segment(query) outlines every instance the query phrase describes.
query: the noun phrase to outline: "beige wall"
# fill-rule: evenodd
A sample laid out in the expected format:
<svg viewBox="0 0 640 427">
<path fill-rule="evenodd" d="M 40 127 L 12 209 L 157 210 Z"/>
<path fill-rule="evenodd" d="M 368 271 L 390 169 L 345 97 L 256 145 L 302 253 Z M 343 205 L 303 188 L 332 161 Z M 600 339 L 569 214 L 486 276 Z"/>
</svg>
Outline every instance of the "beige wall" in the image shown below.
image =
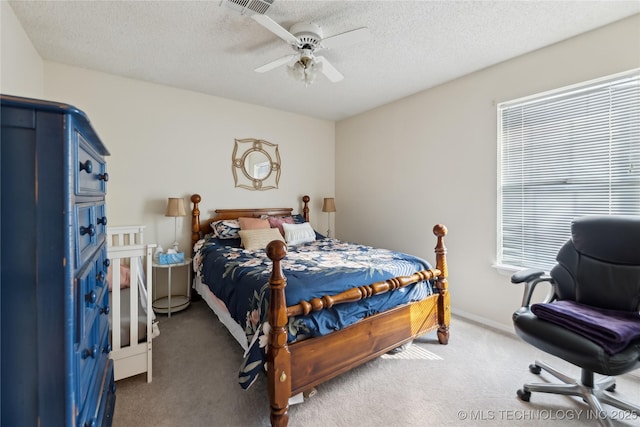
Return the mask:
<svg viewBox="0 0 640 427">
<path fill-rule="evenodd" d="M 338 238 L 389 247 L 421 255 L 429 260 L 434 260 L 432 249 L 435 242 L 431 234 L 433 224 L 441 222 L 449 227 L 448 239 L 451 299 L 454 311 L 511 330 L 511 314 L 521 298 L 521 289 L 495 270 L 497 197 L 497 126 L 496 103 L 631 69 L 640 66 L 640 14 L 630 18 L 472 74 L 338 123 L 336 127 L 336 228 Z"/>
<path fill-rule="evenodd" d="M 0 1 L 0 93 L 4 94 L 17 95 L 28 97 L 39 98 L 43 97 L 43 61 L 31 43 L 10 6 L 6 1 Z"/>
<path fill-rule="evenodd" d="M 186 203 L 192 193 L 199 193 L 204 198 L 200 208 L 202 215 L 209 214 L 216 208 L 246 207 L 293 207 L 299 210 L 301 196 L 308 193 L 312 198 L 312 223 L 319 226 L 324 218 L 320 211 L 323 196 L 334 194 L 334 123 L 201 94 L 45 61 L 45 98 L 73 104 L 85 112 L 111 153 L 108 163 L 110 177 L 107 197 L 109 222 L 113 225 L 146 224 L 149 238 L 166 249 L 174 239 L 174 219 L 164 217 L 167 197 L 184 197 Z M 252 191 L 235 187 L 231 167 L 234 138 L 260 138 L 279 145 L 282 167 L 279 189 L 264 191 Z M 190 217 L 179 221 L 179 240 L 183 249 L 189 245 Z"/>
</svg>

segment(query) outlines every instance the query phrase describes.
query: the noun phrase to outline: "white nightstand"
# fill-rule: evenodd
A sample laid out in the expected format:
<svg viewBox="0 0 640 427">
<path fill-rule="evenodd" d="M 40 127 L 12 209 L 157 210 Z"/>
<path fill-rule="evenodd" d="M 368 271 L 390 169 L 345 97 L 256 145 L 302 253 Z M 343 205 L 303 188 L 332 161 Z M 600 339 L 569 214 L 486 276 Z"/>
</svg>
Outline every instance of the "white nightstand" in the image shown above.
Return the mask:
<svg viewBox="0 0 640 427">
<path fill-rule="evenodd" d="M 191 258 L 185 258 L 184 262 L 172 264 L 161 264 L 153 263 L 153 310 L 157 313 L 167 313 L 169 318 L 172 312 L 176 312 L 185 309 L 189 306 L 190 302 L 191 285 L 190 281 L 191 263 Z M 181 267 L 186 267 L 186 292 L 174 295 L 172 292 L 172 269 Z M 157 298 L 156 286 L 157 286 L 156 274 L 158 269 L 167 269 L 167 296 Z"/>
</svg>

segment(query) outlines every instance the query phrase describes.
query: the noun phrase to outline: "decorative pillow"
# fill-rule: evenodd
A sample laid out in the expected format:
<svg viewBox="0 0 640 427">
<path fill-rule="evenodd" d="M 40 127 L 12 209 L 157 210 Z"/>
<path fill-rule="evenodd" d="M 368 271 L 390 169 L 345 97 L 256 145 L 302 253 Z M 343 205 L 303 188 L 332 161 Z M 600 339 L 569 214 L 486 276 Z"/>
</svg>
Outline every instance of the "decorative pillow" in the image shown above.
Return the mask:
<svg viewBox="0 0 640 427">
<path fill-rule="evenodd" d="M 242 230 L 238 231 L 241 237 L 243 247 L 248 250 L 265 249 L 266 247 L 271 241 L 276 240 L 284 241 L 283 237 L 276 228 L 267 228 L 265 229 Z"/>
<path fill-rule="evenodd" d="M 260 229 L 271 228 L 268 220 L 266 219 L 247 217 L 240 217 L 238 219 L 240 226 L 241 230 L 247 230 Z"/>
<path fill-rule="evenodd" d="M 220 221 L 215 221 L 210 224 L 215 236 L 220 239 L 239 239 L 240 237 L 238 233 L 241 227 L 237 220 L 218 220 Z"/>
<path fill-rule="evenodd" d="M 290 224 L 294 224 L 294 220 L 292 216 L 288 216 L 286 217 L 269 217 L 268 220 L 271 227 L 272 228 L 277 228 L 284 237 L 284 230 L 282 224 L 286 223 Z"/>
<path fill-rule="evenodd" d="M 301 224 L 306 222 L 303 215 L 301 214 L 293 214 L 292 217 L 294 221 L 295 224 Z"/>
<path fill-rule="evenodd" d="M 311 242 L 316 240 L 316 234 L 312 227 L 310 223 L 305 222 L 301 224 L 289 224 L 285 223 L 282 225 L 285 232 L 285 240 L 287 244 L 292 245 L 297 245 L 302 243 Z"/>
</svg>

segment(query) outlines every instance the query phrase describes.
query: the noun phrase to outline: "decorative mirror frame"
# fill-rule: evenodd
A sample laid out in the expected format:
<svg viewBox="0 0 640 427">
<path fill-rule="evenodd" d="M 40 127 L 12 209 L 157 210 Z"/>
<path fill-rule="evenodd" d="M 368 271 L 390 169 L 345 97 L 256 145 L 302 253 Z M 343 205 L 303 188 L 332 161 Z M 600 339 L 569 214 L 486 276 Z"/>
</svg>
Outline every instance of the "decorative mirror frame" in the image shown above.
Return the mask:
<svg viewBox="0 0 640 427">
<path fill-rule="evenodd" d="M 232 155 L 232 170 L 236 187 L 240 187 L 250 190 L 262 190 L 277 189 L 278 187 L 281 170 L 281 162 L 277 143 L 276 145 L 264 140 L 250 138 L 246 139 L 235 139 L 234 149 Z M 248 156 L 256 152 L 260 153 L 266 157 L 270 165 L 267 175 L 263 178 L 254 178 L 245 167 L 245 162 Z"/>
</svg>

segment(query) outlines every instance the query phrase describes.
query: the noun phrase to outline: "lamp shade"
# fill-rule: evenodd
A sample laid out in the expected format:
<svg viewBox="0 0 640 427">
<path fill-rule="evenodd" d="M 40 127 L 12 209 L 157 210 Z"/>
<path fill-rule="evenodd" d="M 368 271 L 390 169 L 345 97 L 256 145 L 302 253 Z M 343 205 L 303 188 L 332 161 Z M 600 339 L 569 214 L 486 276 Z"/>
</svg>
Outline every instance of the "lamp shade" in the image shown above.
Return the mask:
<svg viewBox="0 0 640 427">
<path fill-rule="evenodd" d="M 322 210 L 324 212 L 336 212 L 335 202 L 335 198 L 324 198 L 324 200 Z"/>
<path fill-rule="evenodd" d="M 183 198 L 168 198 L 167 210 L 166 211 L 165 216 L 172 217 L 186 216 L 186 212 L 184 206 L 184 202 Z"/>
</svg>

